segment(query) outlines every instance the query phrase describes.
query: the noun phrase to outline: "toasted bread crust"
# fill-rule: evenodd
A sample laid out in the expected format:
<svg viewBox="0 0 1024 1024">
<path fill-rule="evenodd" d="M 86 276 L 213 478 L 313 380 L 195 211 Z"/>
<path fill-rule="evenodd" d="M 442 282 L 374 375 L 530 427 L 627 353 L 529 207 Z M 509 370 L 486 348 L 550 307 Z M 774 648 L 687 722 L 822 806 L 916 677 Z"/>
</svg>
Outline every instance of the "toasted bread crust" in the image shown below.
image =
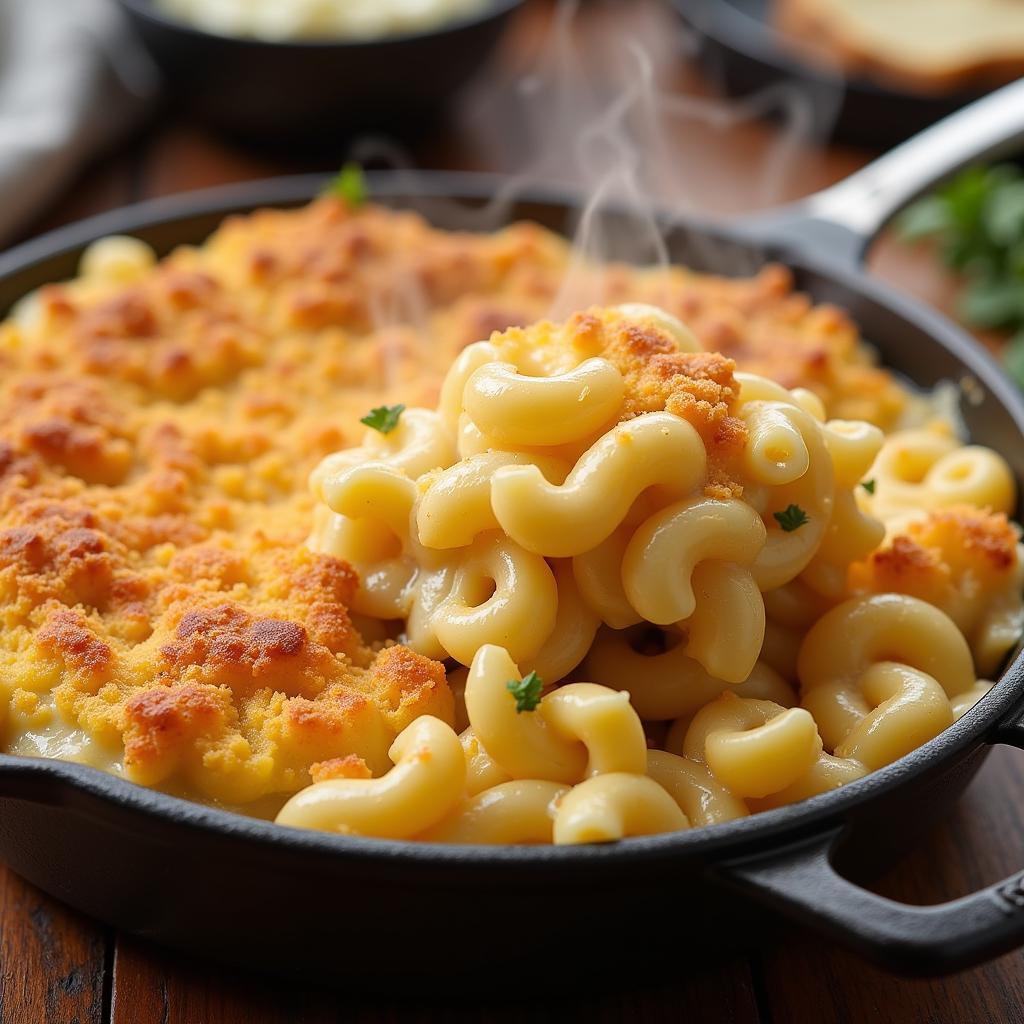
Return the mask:
<svg viewBox="0 0 1024 1024">
<path fill-rule="evenodd" d="M 980 52 L 967 49 L 960 55 L 942 62 L 927 63 L 911 58 L 913 40 L 907 40 L 902 59 L 891 52 L 872 48 L 868 41 L 858 36 L 840 14 L 818 0 L 775 0 L 772 18 L 779 29 L 804 57 L 833 73 L 839 71 L 845 75 L 871 78 L 900 89 L 927 94 L 979 91 L 1005 84 L 1024 75 L 1024 39 L 1016 45 L 1008 44 L 1006 35 L 994 34 L 991 45 Z M 996 12 L 982 12 L 981 16 L 999 17 Z"/>
</svg>

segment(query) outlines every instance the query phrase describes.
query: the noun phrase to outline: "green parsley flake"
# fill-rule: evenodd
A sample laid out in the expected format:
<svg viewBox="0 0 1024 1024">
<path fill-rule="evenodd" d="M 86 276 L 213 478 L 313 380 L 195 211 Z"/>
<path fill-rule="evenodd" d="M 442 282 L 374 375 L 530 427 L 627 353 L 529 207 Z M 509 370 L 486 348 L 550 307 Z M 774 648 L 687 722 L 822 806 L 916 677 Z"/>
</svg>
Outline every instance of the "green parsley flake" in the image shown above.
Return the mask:
<svg viewBox="0 0 1024 1024">
<path fill-rule="evenodd" d="M 392 406 L 383 406 L 374 408 L 365 416 L 361 418 L 360 422 L 373 429 L 383 434 L 388 434 L 398 427 L 399 420 L 406 407 L 402 404 Z"/>
<path fill-rule="evenodd" d="M 540 701 L 543 682 L 536 672 L 532 671 L 520 680 L 509 680 L 506 684 L 506 688 L 512 695 L 515 700 L 517 713 L 535 711 Z"/>
<path fill-rule="evenodd" d="M 861 487 L 870 495 L 874 495 L 876 487 L 876 481 L 873 479 L 869 479 L 861 482 Z"/>
<path fill-rule="evenodd" d="M 805 511 L 799 506 L 795 504 L 790 504 L 783 512 L 774 512 L 773 516 L 785 532 L 792 532 L 809 522 L 809 519 Z"/>
<path fill-rule="evenodd" d="M 368 197 L 368 190 L 363 171 L 360 165 L 355 163 L 346 163 L 338 174 L 328 185 L 324 190 L 325 194 L 335 196 L 344 200 L 350 208 L 358 208 L 366 202 Z"/>
</svg>

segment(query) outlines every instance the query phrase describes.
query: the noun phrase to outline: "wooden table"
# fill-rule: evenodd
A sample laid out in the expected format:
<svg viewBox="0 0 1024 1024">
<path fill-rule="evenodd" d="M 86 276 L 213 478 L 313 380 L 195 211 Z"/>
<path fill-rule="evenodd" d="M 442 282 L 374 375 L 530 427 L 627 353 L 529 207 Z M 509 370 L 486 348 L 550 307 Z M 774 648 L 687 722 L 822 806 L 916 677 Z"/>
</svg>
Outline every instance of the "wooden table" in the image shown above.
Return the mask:
<svg viewBox="0 0 1024 1024">
<path fill-rule="evenodd" d="M 954 978 L 932 981 L 896 980 L 811 937 L 795 935 L 782 946 L 758 949 L 688 974 L 685 967 L 660 990 L 626 990 L 598 998 L 568 991 L 565 1003 L 500 1001 L 434 1004 L 398 999 L 358 999 L 255 979 L 169 953 L 82 917 L 0 868 L 0 1020 L 6 1024 L 101 1024 L 269 1024 L 273 1022 L 539 1020 L 747 1022 L 857 1022 L 964 1024 L 1024 1021 L 1024 958 L 1018 953 Z M 515 22 L 499 54 L 467 92 L 448 123 L 412 148 L 416 166 L 521 171 L 531 166 L 550 178 L 573 178 L 571 144 L 583 122 L 608 102 L 617 64 L 629 85 L 641 72 L 624 38 L 638 35 L 673 97 L 648 103 L 665 121 L 662 134 L 642 139 L 644 161 L 660 150 L 655 192 L 681 206 L 726 215 L 798 197 L 837 180 L 863 164 L 873 154 L 837 147 L 811 149 L 777 126 L 751 119 L 713 100 L 698 74 L 680 58 L 675 26 L 653 0 L 586 6 L 559 52 L 550 41 L 552 7 L 547 0 L 534 0 Z M 337 166 L 344 150 L 318 159 L 260 155 L 230 147 L 178 116 L 162 115 L 144 132 L 85 172 L 34 231 L 138 199 L 228 181 Z M 1024 762 L 1013 751 L 999 748 L 948 822 L 878 885 L 878 892 L 922 904 L 953 898 L 1017 871 L 1024 861 Z M 871 256 L 874 271 L 948 309 L 956 285 L 935 268 L 928 253 L 884 239 Z M 544 97 L 555 67 L 560 68 L 573 120 L 562 124 Z M 534 75 L 526 90 L 515 88 L 526 70 Z"/>
</svg>

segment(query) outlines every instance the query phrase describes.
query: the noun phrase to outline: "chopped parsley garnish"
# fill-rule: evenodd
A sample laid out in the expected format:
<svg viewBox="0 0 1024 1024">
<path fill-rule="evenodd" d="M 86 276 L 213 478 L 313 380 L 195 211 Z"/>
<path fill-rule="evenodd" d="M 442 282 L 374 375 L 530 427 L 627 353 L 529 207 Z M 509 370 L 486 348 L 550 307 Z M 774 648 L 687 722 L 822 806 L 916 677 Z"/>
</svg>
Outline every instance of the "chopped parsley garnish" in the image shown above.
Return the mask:
<svg viewBox="0 0 1024 1024">
<path fill-rule="evenodd" d="M 869 495 L 874 495 L 876 487 L 876 481 L 873 479 L 869 479 L 861 482 L 861 486 Z"/>
<path fill-rule="evenodd" d="M 331 195 L 344 199 L 350 208 L 356 208 L 363 205 L 367 201 L 368 191 L 363 171 L 360 165 L 355 163 L 347 163 L 324 190 L 325 194 Z"/>
<path fill-rule="evenodd" d="M 403 404 L 392 406 L 383 406 L 374 408 L 365 416 L 361 418 L 360 422 L 373 429 L 383 434 L 387 434 L 393 431 L 398 425 L 401 415 L 406 408 Z"/>
<path fill-rule="evenodd" d="M 785 532 L 793 532 L 810 521 L 805 511 L 799 506 L 795 504 L 789 504 L 786 509 L 780 512 L 774 512 L 773 516 Z"/>
<path fill-rule="evenodd" d="M 515 700 L 517 713 L 535 711 L 540 701 L 543 682 L 536 672 L 532 671 L 520 680 L 509 680 L 506 684 L 506 688 L 512 695 Z"/>
</svg>

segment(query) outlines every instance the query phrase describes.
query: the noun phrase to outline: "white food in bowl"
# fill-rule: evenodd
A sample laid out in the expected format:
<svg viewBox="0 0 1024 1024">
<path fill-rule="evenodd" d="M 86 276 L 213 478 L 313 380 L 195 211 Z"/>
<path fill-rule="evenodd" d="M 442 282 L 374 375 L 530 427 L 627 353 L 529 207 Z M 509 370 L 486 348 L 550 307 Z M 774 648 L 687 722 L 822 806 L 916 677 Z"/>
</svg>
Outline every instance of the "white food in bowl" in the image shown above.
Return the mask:
<svg viewBox="0 0 1024 1024">
<path fill-rule="evenodd" d="M 491 0 L 155 0 L 156 7 L 164 13 L 185 21 L 203 30 L 220 34 L 276 41 L 307 39 L 368 39 L 426 31 L 484 10 Z"/>
</svg>

